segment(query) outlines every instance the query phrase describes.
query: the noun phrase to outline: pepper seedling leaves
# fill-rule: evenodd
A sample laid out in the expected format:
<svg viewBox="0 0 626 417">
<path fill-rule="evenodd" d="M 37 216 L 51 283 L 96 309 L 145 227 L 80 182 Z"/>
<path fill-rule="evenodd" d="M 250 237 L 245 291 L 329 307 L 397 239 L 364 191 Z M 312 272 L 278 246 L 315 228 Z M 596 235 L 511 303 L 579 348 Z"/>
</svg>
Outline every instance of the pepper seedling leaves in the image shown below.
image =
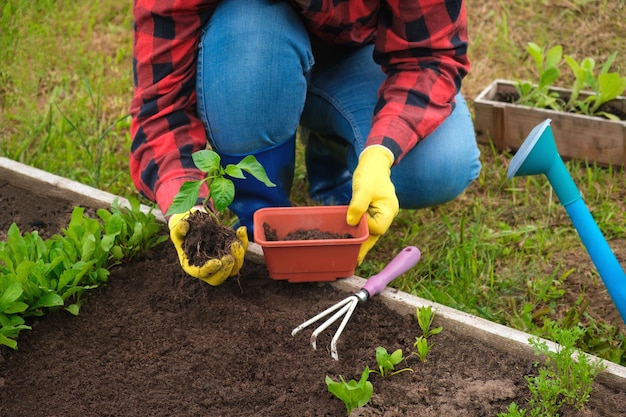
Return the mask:
<svg viewBox="0 0 626 417">
<path fill-rule="evenodd" d="M 234 200 L 235 190 L 234 183 L 230 180 L 226 178 L 220 177 L 217 178 L 211 183 L 210 190 L 211 195 L 214 206 L 219 212 L 223 212 L 232 202 Z"/>
<path fill-rule="evenodd" d="M 193 161 L 197 168 L 206 173 L 210 174 L 210 175 L 220 171 L 221 167 L 221 160 L 220 156 L 216 152 L 209 150 L 200 150 L 192 154 Z"/>
<path fill-rule="evenodd" d="M 233 202 L 235 194 L 235 185 L 228 177 L 243 180 L 247 179 L 244 172 L 249 174 L 268 187 L 277 186 L 268 177 L 264 168 L 253 155 L 246 156 L 236 164 L 228 164 L 222 168 L 220 155 L 211 150 L 202 150 L 193 153 L 192 158 L 197 168 L 207 174 L 204 179 L 188 181 L 181 186 L 172 203 L 165 214 L 166 217 L 175 214 L 183 213 L 189 210 L 197 204 L 202 184 L 206 183 L 210 192 L 210 197 L 216 210 L 222 213 Z M 207 197 L 204 202 L 205 207 L 209 205 Z"/>
<path fill-rule="evenodd" d="M 253 155 L 248 155 L 241 160 L 237 165 L 243 171 L 247 172 L 268 187 L 274 187 L 276 186 L 268 177 L 264 168 Z"/>
<path fill-rule="evenodd" d="M 196 205 L 199 197 L 200 189 L 202 185 L 202 181 L 186 181 L 181 187 L 179 191 L 174 198 L 172 203 L 168 209 L 165 215 L 169 216 L 173 214 L 186 212 Z"/>
</svg>

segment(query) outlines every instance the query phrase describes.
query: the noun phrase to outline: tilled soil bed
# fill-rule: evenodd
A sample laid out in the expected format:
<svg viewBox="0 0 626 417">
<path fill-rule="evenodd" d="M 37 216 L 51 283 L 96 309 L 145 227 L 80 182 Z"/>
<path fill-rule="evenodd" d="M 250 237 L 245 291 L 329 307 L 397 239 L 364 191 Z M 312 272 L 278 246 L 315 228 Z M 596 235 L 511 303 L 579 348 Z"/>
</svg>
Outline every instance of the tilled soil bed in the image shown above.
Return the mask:
<svg viewBox="0 0 626 417">
<path fill-rule="evenodd" d="M 92 291 L 77 317 L 61 311 L 31 321 L 32 330 L 21 332 L 17 350 L 0 348 L 0 416 L 12 417 L 65 416 L 336 416 L 347 415 L 343 403 L 326 391 L 325 376 L 358 379 L 365 366 L 376 367 L 375 348 L 381 345 L 390 351 L 401 348 L 408 360 L 400 366 L 415 370 L 384 378 L 371 374 L 375 395 L 367 406 L 352 414 L 362 416 L 495 416 L 513 402 L 526 406 L 529 393 L 524 377 L 536 372 L 531 358 L 523 358 L 493 348 L 448 329 L 433 337 L 435 344 L 425 363 L 410 355 L 415 337 L 421 334 L 415 316 L 396 313 L 375 297 L 357 308 L 338 344 L 340 361 L 333 361 L 327 348 L 334 330 L 321 334 L 316 351 L 308 344 L 309 330 L 292 337 L 291 330 L 305 320 L 348 295 L 329 284 L 295 284 L 269 279 L 263 263 L 251 255 L 238 277 L 216 288 L 186 276 L 181 270 L 172 246 L 168 241 L 133 262 L 114 268 L 106 286 Z M 15 221 L 23 232 L 37 230 L 46 237 L 66 226 L 72 209 L 71 202 L 38 197 L 0 181 L 0 238 L 4 239 L 10 223 Z M 595 383 L 590 403 L 585 411 L 563 410 L 562 416 L 626 416 L 626 392 Z"/>
</svg>

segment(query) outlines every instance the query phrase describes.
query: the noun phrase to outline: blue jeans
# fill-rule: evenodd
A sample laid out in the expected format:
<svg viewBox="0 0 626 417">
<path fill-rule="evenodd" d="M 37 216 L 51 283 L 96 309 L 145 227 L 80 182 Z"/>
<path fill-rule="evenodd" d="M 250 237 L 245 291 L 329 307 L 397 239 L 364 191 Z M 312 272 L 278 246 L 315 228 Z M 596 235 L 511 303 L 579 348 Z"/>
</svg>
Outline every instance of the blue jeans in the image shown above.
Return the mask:
<svg viewBox="0 0 626 417">
<path fill-rule="evenodd" d="M 353 173 L 370 131 L 372 115 L 377 101 L 377 91 L 385 76 L 378 65 L 372 60 L 373 45 L 319 49 L 312 47 L 308 33 L 296 11 L 285 2 L 272 2 L 268 0 L 222 0 L 204 29 L 199 47 L 197 81 L 198 112 L 205 126 L 212 147 L 220 153 L 235 155 L 255 154 L 276 147 L 293 139 L 298 126 L 338 139 L 345 149 L 343 160 L 348 171 Z M 401 207 L 409 209 L 423 208 L 447 202 L 460 195 L 477 176 L 481 167 L 471 116 L 464 98 L 458 94 L 455 110 L 431 135 L 423 140 L 392 168 L 391 175 Z"/>
</svg>

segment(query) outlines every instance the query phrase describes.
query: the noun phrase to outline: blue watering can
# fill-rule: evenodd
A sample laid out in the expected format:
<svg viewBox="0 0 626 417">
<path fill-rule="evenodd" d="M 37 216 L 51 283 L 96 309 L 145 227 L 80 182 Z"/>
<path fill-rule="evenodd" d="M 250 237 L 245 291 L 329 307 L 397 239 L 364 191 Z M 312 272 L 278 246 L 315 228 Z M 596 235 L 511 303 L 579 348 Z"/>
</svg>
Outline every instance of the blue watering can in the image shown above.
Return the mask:
<svg viewBox="0 0 626 417">
<path fill-rule="evenodd" d="M 550 124 L 552 119 L 548 119 L 533 128 L 510 163 L 508 171 L 508 178 L 541 174 L 545 174 L 554 190 L 560 202 L 564 207 L 580 237 L 622 318 L 626 323 L 626 275 L 620 265 L 584 202 L 581 194 L 570 175 L 557 150 Z"/>
</svg>

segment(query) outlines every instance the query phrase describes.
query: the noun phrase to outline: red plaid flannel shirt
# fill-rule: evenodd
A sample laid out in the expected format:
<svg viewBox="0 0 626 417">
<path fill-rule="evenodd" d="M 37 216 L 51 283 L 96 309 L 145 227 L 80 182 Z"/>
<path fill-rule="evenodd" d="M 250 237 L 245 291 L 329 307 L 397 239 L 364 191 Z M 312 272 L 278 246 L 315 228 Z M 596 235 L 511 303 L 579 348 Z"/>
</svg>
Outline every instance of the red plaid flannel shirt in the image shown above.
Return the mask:
<svg viewBox="0 0 626 417">
<path fill-rule="evenodd" d="M 383 144 L 394 153 L 397 162 L 423 138 L 432 133 L 451 112 L 463 78 L 469 70 L 465 2 L 460 0 L 289 0 L 302 16 L 313 39 L 318 42 L 342 45 L 358 45 L 375 42 L 375 60 L 388 75 L 382 87 L 367 144 Z M 130 163 L 131 175 L 139 191 L 166 210 L 184 181 L 203 177 L 191 160 L 191 153 L 206 146 L 207 140 L 204 128 L 196 113 L 195 75 L 196 67 L 196 51 L 201 30 L 220 0 L 134 0 L 134 33 L 133 48 L 134 94 L 131 106 L 131 134 L 133 140 Z"/>
</svg>

